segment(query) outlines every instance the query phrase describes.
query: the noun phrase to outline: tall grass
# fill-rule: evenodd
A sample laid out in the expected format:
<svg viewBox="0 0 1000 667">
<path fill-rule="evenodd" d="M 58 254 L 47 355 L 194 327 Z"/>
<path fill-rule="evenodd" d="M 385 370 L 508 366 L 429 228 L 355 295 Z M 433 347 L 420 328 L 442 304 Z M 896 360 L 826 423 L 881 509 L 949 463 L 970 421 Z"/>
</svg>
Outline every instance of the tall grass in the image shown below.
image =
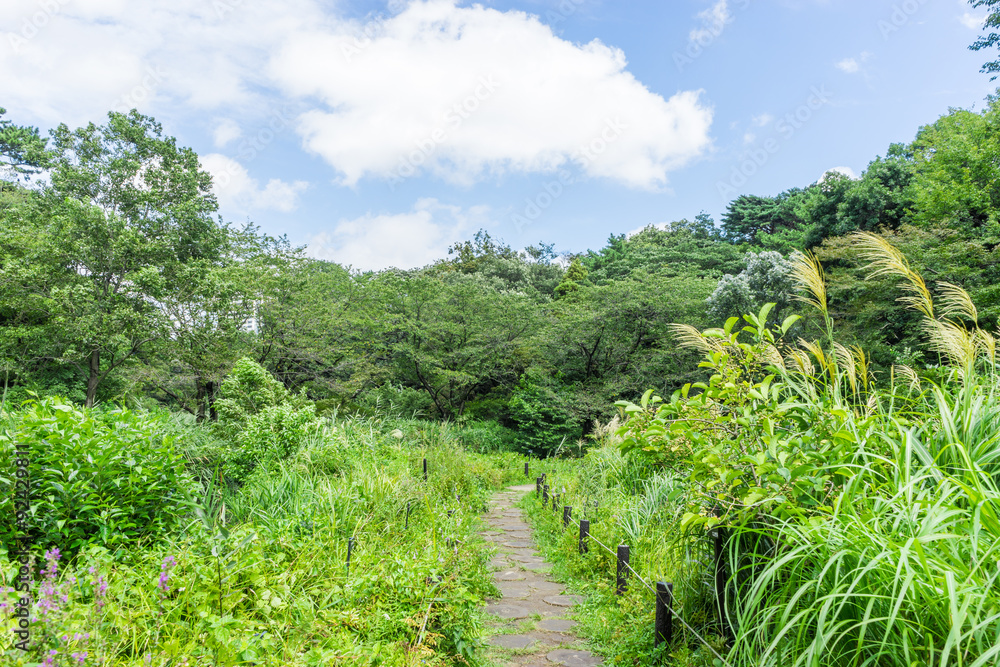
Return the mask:
<svg viewBox="0 0 1000 667">
<path fill-rule="evenodd" d="M 803 300 L 819 314 L 821 337 L 790 345 L 764 337 L 760 317 L 749 316 L 745 333 L 731 338 L 731 327 L 704 332 L 677 326 L 680 341 L 703 352 L 716 378 L 659 413 L 634 405 L 627 455 L 609 441 L 591 451 L 577 470 L 564 470 L 560 481 L 582 498 L 600 498 L 602 510 L 592 513 L 591 533 L 609 546 L 625 540 L 632 548 L 633 566 L 648 580 L 674 580 L 677 609 L 711 643 L 731 627 L 728 645 L 719 647 L 733 667 L 980 666 L 1000 664 L 1000 393 L 996 365 L 997 338 L 979 326 L 977 309 L 962 289 L 950 284 L 927 285 L 897 250 L 878 237 L 862 234 L 854 238 L 874 274 L 900 280 L 902 303 L 920 313 L 927 346 L 941 361 L 931 380 L 906 367 L 895 367 L 888 386 L 877 384 L 865 351 L 839 342 L 828 308 L 824 275 L 817 258 L 802 254 L 793 261 Z M 583 628 L 624 663 L 640 655 L 659 660 L 669 654 L 678 665 L 710 664 L 689 635 L 659 655 L 649 650 L 650 594 L 635 588 L 617 605 L 610 596 L 614 559 L 602 552 L 580 556 L 572 539 L 547 512 L 531 509 L 564 573 L 593 594 L 583 613 Z M 715 604 L 711 542 L 702 525 L 712 526 L 720 518 L 726 522 L 724 560 L 729 577 L 722 605 Z"/>
</svg>

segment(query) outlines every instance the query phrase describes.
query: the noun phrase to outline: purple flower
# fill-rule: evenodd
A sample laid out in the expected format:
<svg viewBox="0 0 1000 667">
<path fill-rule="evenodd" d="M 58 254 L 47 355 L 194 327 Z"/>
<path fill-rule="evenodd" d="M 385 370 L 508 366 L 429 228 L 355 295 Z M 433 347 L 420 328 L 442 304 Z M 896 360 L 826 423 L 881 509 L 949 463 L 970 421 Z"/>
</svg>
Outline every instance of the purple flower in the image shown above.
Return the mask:
<svg viewBox="0 0 1000 667">
<path fill-rule="evenodd" d="M 78 665 L 83 665 L 88 655 L 87 651 L 82 651 L 80 652 L 75 652 L 71 654 L 71 657 L 77 660 Z"/>
<path fill-rule="evenodd" d="M 169 592 L 170 571 L 176 564 L 176 559 L 172 556 L 167 556 L 162 563 L 158 586 L 163 593 Z"/>
<path fill-rule="evenodd" d="M 92 583 L 94 590 L 95 607 L 98 612 L 100 612 L 105 604 L 105 598 L 108 586 L 107 582 L 102 575 L 98 575 L 96 568 L 92 566 L 88 570 L 91 575 L 96 577 L 95 578 Z"/>
<path fill-rule="evenodd" d="M 54 547 L 53 549 L 46 551 L 44 556 L 47 563 L 47 568 L 41 573 L 47 578 L 55 578 L 57 571 L 57 564 L 61 556 L 61 554 L 58 548 Z"/>
<path fill-rule="evenodd" d="M 54 659 L 58 654 L 58 650 L 53 649 L 49 651 L 49 653 L 42 665 L 42 667 L 54 667 Z"/>
</svg>

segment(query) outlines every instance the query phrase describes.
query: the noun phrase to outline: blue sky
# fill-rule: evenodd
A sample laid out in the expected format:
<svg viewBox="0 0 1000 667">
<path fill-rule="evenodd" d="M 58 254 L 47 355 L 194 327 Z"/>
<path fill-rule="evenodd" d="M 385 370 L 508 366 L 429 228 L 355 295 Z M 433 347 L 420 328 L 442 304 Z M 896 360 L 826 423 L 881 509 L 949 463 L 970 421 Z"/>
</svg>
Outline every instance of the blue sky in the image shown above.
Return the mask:
<svg viewBox="0 0 1000 667">
<path fill-rule="evenodd" d="M 994 55 L 966 49 L 980 33 L 983 15 L 961 0 L 699 0 L 611 2 L 607 0 L 385 1 L 279 0 L 15 0 L 7 0 L 0 24 L 0 103 L 14 122 L 49 128 L 60 122 L 75 126 L 133 106 L 161 121 L 168 133 L 195 149 L 214 176 L 224 218 L 236 222 L 247 220 L 308 247 L 310 254 L 363 269 L 421 266 L 446 254 L 446 248 L 483 228 L 517 248 L 542 241 L 571 252 L 600 248 L 609 236 L 708 212 L 718 220 L 729 200 L 742 193 L 768 195 L 814 182 L 831 168 L 857 175 L 892 142 L 904 142 L 951 107 L 980 108 L 996 86 L 978 68 Z"/>
</svg>

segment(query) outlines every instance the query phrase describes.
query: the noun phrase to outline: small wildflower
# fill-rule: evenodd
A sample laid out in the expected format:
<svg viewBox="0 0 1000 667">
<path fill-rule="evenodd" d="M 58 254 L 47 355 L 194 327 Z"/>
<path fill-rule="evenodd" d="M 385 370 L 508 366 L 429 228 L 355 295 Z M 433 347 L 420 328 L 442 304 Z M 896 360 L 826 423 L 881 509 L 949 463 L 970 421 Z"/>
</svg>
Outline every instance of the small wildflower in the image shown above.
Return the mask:
<svg viewBox="0 0 1000 667">
<path fill-rule="evenodd" d="M 169 592 L 170 590 L 169 586 L 170 574 L 171 569 L 176 565 L 176 559 L 172 556 L 167 556 L 164 560 L 161 569 L 158 586 L 163 593 Z"/>
<path fill-rule="evenodd" d="M 55 658 L 58 654 L 58 650 L 52 649 L 49 653 L 45 660 L 42 664 L 42 667 L 54 667 L 54 662 Z"/>
</svg>

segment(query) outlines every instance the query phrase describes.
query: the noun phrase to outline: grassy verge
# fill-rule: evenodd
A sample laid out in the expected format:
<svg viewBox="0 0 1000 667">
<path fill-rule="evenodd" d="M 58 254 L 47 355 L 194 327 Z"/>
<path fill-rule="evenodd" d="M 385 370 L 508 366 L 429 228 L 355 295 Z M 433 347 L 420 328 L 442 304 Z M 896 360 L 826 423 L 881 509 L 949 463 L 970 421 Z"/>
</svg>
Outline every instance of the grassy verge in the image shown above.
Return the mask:
<svg viewBox="0 0 1000 667">
<path fill-rule="evenodd" d="M 482 620 L 480 605 L 494 590 L 487 564 L 492 548 L 476 534 L 479 516 L 494 490 L 523 477 L 523 460 L 512 454 L 479 455 L 461 448 L 454 428 L 414 421 L 350 420 L 330 423 L 291 459 L 257 470 L 239 490 L 206 482 L 179 527 L 159 538 L 108 548 L 92 544 L 64 556 L 51 548 L 32 552 L 31 644 L 27 652 L 7 643 L 0 651 L 4 665 L 89 665 L 445 665 L 475 662 Z M 20 595 L 12 590 L 19 576 L 15 554 L 5 545 L 0 548 L 0 635 L 11 638 Z M 212 439 L 192 433 L 189 465 L 197 478 Z M 429 477 L 424 482 L 421 462 L 428 459 Z"/>
</svg>

